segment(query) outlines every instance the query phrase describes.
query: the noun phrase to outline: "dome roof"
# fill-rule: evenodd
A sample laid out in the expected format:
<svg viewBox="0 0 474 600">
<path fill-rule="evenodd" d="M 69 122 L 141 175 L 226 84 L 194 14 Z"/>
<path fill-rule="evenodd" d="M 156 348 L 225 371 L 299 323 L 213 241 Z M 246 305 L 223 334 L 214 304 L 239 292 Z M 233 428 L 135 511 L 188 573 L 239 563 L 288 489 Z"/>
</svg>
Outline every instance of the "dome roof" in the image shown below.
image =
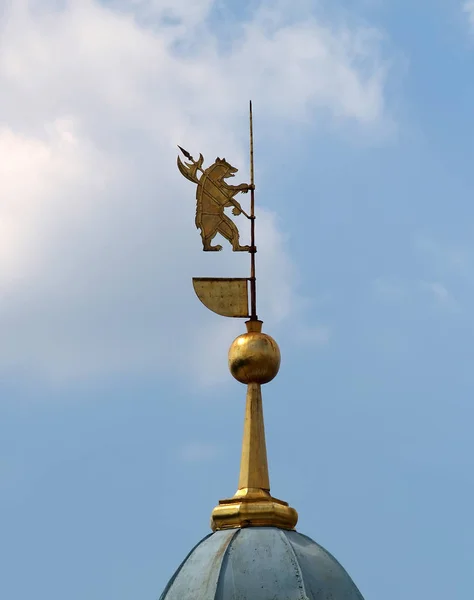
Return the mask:
<svg viewBox="0 0 474 600">
<path fill-rule="evenodd" d="M 295 531 L 284 530 L 273 527 L 251 527 L 247 528 L 218 531 L 204 538 L 191 552 L 175 573 L 159 600 L 363 600 L 362 596 L 348 574 L 335 558 L 313 540 Z"/>
</svg>

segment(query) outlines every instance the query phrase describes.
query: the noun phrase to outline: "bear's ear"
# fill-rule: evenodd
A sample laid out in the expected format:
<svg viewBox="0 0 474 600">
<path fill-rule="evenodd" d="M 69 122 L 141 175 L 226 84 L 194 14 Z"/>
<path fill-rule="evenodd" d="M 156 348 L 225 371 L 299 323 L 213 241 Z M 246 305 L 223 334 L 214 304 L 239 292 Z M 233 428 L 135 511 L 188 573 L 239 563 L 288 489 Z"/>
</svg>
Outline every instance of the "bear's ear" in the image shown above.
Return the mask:
<svg viewBox="0 0 474 600">
<path fill-rule="evenodd" d="M 215 161 L 216 162 L 220 162 L 221 160 L 218 156 Z"/>
</svg>

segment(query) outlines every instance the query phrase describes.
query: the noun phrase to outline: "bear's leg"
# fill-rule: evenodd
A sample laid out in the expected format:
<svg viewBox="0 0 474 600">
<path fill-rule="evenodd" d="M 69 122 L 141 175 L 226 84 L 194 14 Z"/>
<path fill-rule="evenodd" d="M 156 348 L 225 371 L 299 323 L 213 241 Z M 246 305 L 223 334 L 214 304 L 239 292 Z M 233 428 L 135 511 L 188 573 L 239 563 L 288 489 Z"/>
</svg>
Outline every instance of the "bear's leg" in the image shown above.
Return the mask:
<svg viewBox="0 0 474 600">
<path fill-rule="evenodd" d="M 223 247 L 219 245 L 213 246 L 211 243 L 216 234 L 217 234 L 219 222 L 220 220 L 213 217 L 215 216 L 205 215 L 206 219 L 205 223 L 202 222 L 205 219 L 201 219 L 201 222 L 197 222 L 197 226 L 200 230 L 203 246 L 203 251 L 220 251 Z"/>
<path fill-rule="evenodd" d="M 249 251 L 251 247 L 247 246 L 241 246 L 239 242 L 239 232 L 236 226 L 231 219 L 226 216 L 224 217 L 218 229 L 218 230 L 232 245 L 233 251 Z"/>
<path fill-rule="evenodd" d="M 218 244 L 219 245 L 211 245 L 211 243 L 217 232 L 215 232 L 211 235 L 206 237 L 202 236 L 203 246 L 203 250 L 206 251 L 218 251 L 222 250 L 222 246 Z"/>
</svg>

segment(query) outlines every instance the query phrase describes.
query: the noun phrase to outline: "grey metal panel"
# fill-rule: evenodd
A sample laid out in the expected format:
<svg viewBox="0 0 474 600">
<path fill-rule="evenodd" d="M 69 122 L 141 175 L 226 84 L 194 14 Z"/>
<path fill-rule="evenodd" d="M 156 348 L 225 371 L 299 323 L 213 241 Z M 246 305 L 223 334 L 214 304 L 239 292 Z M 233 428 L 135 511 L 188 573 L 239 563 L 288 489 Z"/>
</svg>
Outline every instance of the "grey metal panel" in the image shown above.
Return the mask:
<svg viewBox="0 0 474 600">
<path fill-rule="evenodd" d="M 243 529 L 233 538 L 225 554 L 215 600 L 306 600 L 301 574 L 292 549 L 281 537 L 285 535 L 282 530 L 275 528 L 253 527 Z"/>
<path fill-rule="evenodd" d="M 165 595 L 166 600 L 214 600 L 223 557 L 230 542 L 237 530 L 218 531 L 202 541 L 191 553 L 175 576 Z"/>
<path fill-rule="evenodd" d="M 197 547 L 201 544 L 213 534 L 209 534 L 195 545 L 182 562 L 171 578 L 168 582 L 159 599 L 160 600 L 165 600 L 169 590 L 183 567 L 186 563 L 188 559 Z"/>
<path fill-rule="evenodd" d="M 310 538 L 296 532 L 267 527 L 252 527 L 239 530 L 219 531 L 203 539 L 191 552 L 176 572 L 162 595 L 161 600 L 363 600 L 359 591 L 345 570 L 333 556 Z"/>
<path fill-rule="evenodd" d="M 285 534 L 293 548 L 303 575 L 306 592 L 310 600 L 363 600 L 362 595 L 348 574 L 339 562 L 321 546 L 306 536 L 293 531 L 287 531 Z"/>
</svg>

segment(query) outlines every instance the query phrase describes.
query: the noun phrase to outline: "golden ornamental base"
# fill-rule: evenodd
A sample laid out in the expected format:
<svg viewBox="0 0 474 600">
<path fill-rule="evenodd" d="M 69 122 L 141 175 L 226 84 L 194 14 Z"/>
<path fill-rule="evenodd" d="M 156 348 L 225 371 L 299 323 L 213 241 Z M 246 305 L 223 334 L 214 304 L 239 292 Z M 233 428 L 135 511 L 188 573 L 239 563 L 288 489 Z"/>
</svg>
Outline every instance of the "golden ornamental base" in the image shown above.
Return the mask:
<svg viewBox="0 0 474 600">
<path fill-rule="evenodd" d="M 298 518 L 297 511 L 284 502 L 271 496 L 269 492 L 261 489 L 244 488 L 239 490 L 233 498 L 219 501 L 219 505 L 214 508 L 211 517 L 211 527 L 213 531 L 238 528 L 265 526 L 291 530 L 295 528 Z"/>
</svg>

